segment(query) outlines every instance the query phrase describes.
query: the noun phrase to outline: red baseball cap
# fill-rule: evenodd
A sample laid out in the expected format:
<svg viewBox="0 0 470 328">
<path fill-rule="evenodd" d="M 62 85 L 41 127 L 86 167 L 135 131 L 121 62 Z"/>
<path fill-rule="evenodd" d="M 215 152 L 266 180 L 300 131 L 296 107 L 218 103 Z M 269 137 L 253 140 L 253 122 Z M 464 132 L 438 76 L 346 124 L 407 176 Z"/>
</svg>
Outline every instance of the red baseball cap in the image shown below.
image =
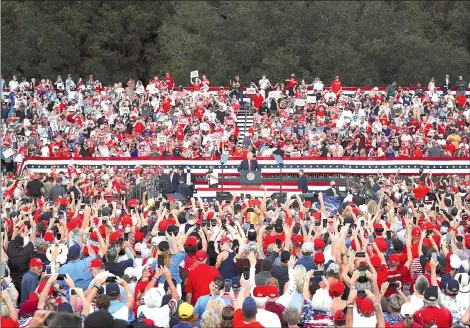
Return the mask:
<svg viewBox="0 0 470 328">
<path fill-rule="evenodd" d="M 89 269 L 94 268 L 104 267 L 105 265 L 102 261 L 96 258 L 94 259 L 90 262 Z"/>
<path fill-rule="evenodd" d="M 376 244 L 378 248 L 381 252 L 385 252 L 389 247 L 387 242 L 382 238 L 377 238 L 375 241 Z"/>
<path fill-rule="evenodd" d="M 294 238 L 294 243 L 297 245 L 301 245 L 303 242 L 303 236 L 301 235 L 296 235 Z"/>
<path fill-rule="evenodd" d="M 345 322 L 346 320 L 346 313 L 345 315 L 344 310 L 337 310 L 334 315 L 334 322 Z"/>
<path fill-rule="evenodd" d="M 267 293 L 269 298 L 277 298 L 279 295 L 279 288 L 274 285 L 271 285 L 267 286 Z"/>
<path fill-rule="evenodd" d="M 337 297 L 343 294 L 345 290 L 346 286 L 342 282 L 338 282 L 336 283 L 330 287 L 329 292 L 331 297 Z"/>
<path fill-rule="evenodd" d="M 369 298 L 363 298 L 360 303 L 359 306 L 358 310 L 360 314 L 374 312 L 374 308 L 373 304 L 370 300 Z"/>
<path fill-rule="evenodd" d="M 316 238 L 314 241 L 314 246 L 315 250 L 323 250 L 325 247 L 325 242 L 324 240 L 320 238 Z"/>
<path fill-rule="evenodd" d="M 311 201 L 307 200 L 306 200 L 304 204 L 304 205 L 306 208 L 310 208 L 312 205 Z"/>
<path fill-rule="evenodd" d="M 190 246 L 196 246 L 197 244 L 197 238 L 194 236 L 189 236 L 186 240 L 185 245 Z"/>
<path fill-rule="evenodd" d="M 29 266 L 32 267 L 42 267 L 43 265 L 43 263 L 41 259 L 37 258 L 32 258 L 29 263 Z"/>
<path fill-rule="evenodd" d="M 231 243 L 230 237 L 229 239 L 227 236 L 225 236 L 223 237 L 219 240 L 219 243 Z"/>
<path fill-rule="evenodd" d="M 391 263 L 396 263 L 400 262 L 400 255 L 396 254 L 393 254 L 388 257 L 388 261 L 391 265 Z"/>
<path fill-rule="evenodd" d="M 325 258 L 323 252 L 316 252 L 314 256 L 314 263 L 318 264 L 322 264 L 325 263 Z"/>
<path fill-rule="evenodd" d="M 256 286 L 253 291 L 253 296 L 256 297 L 263 298 L 268 296 L 268 290 L 266 286 L 262 286 Z"/>
<path fill-rule="evenodd" d="M 168 221 L 164 220 L 162 221 L 158 224 L 158 230 L 161 231 L 166 231 L 169 225 Z"/>
<path fill-rule="evenodd" d="M 434 229 L 434 225 L 432 223 L 428 222 L 424 224 L 424 229 L 427 230 L 432 230 Z"/>
<path fill-rule="evenodd" d="M 416 237 L 422 236 L 421 235 L 422 231 L 421 230 L 418 226 L 414 226 L 416 227 L 413 227 L 411 234 L 411 236 Z"/>
<path fill-rule="evenodd" d="M 202 250 L 198 250 L 195 254 L 195 257 L 196 261 L 200 262 L 204 262 L 206 260 L 207 256 L 206 251 Z"/>
<path fill-rule="evenodd" d="M 49 242 L 53 242 L 54 240 L 54 236 L 52 232 L 49 231 L 45 233 L 44 236 L 44 241 Z"/>
<path fill-rule="evenodd" d="M 375 269 L 377 269 L 381 267 L 381 260 L 379 256 L 372 256 L 370 259 L 370 261 L 372 265 Z"/>
</svg>

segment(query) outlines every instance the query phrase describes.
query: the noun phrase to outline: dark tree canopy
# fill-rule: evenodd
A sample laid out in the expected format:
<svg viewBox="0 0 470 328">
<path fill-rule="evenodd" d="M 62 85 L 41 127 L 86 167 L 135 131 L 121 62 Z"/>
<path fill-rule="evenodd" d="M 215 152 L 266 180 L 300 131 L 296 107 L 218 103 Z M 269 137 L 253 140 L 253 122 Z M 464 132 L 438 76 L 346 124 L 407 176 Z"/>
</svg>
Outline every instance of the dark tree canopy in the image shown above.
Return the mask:
<svg viewBox="0 0 470 328">
<path fill-rule="evenodd" d="M 245 80 L 258 79 L 263 72 L 274 82 L 284 80 L 293 72 L 310 82 L 317 75 L 328 82 L 338 73 L 345 85 L 385 85 L 394 80 L 403 85 L 428 82 L 432 75 L 439 81 L 448 73 L 453 79 L 470 74 L 470 2 L 400 2 L 396 1 L 378 2 L 318 2 L 302 1 L 282 2 L 260 1 L 177 1 L 173 2 L 123 1 L 33 1 L 13 2 L 3 1 L 1 5 L 2 15 L 2 73 L 8 80 L 14 73 L 21 76 L 51 78 L 69 73 L 83 77 L 92 74 L 106 84 L 126 80 L 130 77 L 140 79 L 145 83 L 153 76 L 171 72 L 177 84 L 189 85 L 189 71 L 195 70 L 208 75 L 214 85 L 227 83 L 237 73 Z"/>
</svg>

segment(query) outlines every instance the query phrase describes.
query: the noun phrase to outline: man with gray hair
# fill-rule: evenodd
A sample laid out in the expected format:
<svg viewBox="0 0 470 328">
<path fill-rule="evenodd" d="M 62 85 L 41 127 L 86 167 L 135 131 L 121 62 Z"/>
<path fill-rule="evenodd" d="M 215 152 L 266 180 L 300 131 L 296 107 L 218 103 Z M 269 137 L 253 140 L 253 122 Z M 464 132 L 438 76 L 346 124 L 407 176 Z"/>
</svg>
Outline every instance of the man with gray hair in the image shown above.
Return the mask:
<svg viewBox="0 0 470 328">
<path fill-rule="evenodd" d="M 283 317 L 285 321 L 287 324 L 288 328 L 297 328 L 301 318 L 301 315 L 297 308 L 293 307 L 289 307 L 285 309 L 283 313 Z"/>
</svg>

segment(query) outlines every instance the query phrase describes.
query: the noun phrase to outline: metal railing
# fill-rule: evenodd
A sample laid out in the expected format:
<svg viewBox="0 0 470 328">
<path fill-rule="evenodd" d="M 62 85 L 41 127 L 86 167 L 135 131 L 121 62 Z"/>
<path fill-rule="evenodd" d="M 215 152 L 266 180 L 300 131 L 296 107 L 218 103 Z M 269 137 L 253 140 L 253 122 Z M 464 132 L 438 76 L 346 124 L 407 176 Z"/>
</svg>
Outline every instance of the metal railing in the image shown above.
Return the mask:
<svg viewBox="0 0 470 328">
<path fill-rule="evenodd" d="M 166 181 L 159 180 L 159 176 L 153 176 L 155 177 L 150 177 L 136 185 L 131 187 L 128 193 L 128 199 L 138 199 L 141 201 L 144 193 L 146 192 L 146 198 L 148 199 L 157 198 L 162 196 L 162 192 L 166 189 Z"/>
</svg>

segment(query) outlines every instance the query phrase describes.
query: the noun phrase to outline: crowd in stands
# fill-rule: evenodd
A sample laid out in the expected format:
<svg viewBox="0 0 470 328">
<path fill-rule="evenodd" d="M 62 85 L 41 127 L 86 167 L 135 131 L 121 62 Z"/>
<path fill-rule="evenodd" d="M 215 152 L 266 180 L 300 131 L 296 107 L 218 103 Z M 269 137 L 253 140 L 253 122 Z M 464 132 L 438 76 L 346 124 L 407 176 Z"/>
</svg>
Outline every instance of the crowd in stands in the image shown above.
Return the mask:
<svg viewBox="0 0 470 328">
<path fill-rule="evenodd" d="M 106 87 L 91 75 L 86 79 L 77 79 L 69 74 L 65 82 L 60 76 L 55 80 L 17 79 L 16 75 L 7 83 L 1 78 L 1 88 L 9 92 L 2 103 L 1 119 L 5 124 L 2 128 L 2 160 L 9 168 L 27 156 L 52 157 L 172 157 L 194 158 L 219 156 L 223 153 L 241 157 L 251 150 L 260 156 L 269 157 L 274 153 L 294 157 L 308 156 L 333 157 L 469 157 L 470 119 L 470 107 L 466 95 L 466 83 L 461 77 L 453 84 L 447 75 L 443 83 L 431 80 L 426 89 L 419 84 L 412 89 L 399 87 L 394 82 L 381 92 L 377 87 L 367 91 L 359 89 L 352 95 L 345 95 L 339 75 L 326 88 L 318 77 L 310 84 L 297 80 L 294 74 L 284 82 L 273 85 L 264 74 L 260 80 L 243 83 L 239 76 L 230 81 L 230 88 L 219 87 L 210 92 L 211 84 L 207 77 L 191 79 L 192 88 L 177 87 L 170 74 L 166 73 L 163 78 L 156 76 L 144 87 L 141 81 L 129 80 L 124 86 L 121 82 Z M 252 126 L 239 138 L 240 130 L 236 123 L 240 107 L 250 105 L 255 113 Z"/>
<path fill-rule="evenodd" d="M 156 327 L 235 327 L 470 327 L 470 175 L 434 177 L 431 171 L 405 177 L 396 174 L 371 176 L 366 183 L 376 195 L 367 201 L 353 187 L 346 196 L 333 193 L 339 200 L 339 208 L 327 210 L 321 192 L 316 203 L 295 195 L 283 200 L 266 196 L 258 198 L 235 193 L 232 200 L 208 202 L 196 196 L 183 203 L 168 195 L 162 198 L 144 193 L 141 199 L 129 198 L 128 189 L 151 176 L 169 173 L 176 184 L 188 183 L 182 170 L 168 172 L 164 167 L 136 167 L 132 169 L 77 167 L 70 165 L 65 169 L 52 168 L 47 174 L 25 170 L 19 175 L 10 167 L 1 182 L 1 327 L 61 328 Z M 0 82 L 11 91 L 1 113 L 7 128 L 3 130 L 2 165 L 20 161 L 23 156 L 56 157 L 132 157 L 155 156 L 208 157 L 224 153 L 242 157 L 252 150 L 259 156 L 269 156 L 274 152 L 288 156 L 342 156 L 429 157 L 450 156 L 468 157 L 470 112 L 463 78 L 456 81 L 457 94 L 450 93 L 450 79 L 446 77 L 445 90 L 438 92 L 433 78 L 425 91 L 420 85 L 409 91 L 392 84 L 383 93 L 375 89 L 344 97 L 339 76 L 326 89 L 318 78 L 310 86 L 292 76 L 283 83 L 272 86 L 264 75 L 260 81 L 245 84 L 236 76 L 229 89 L 221 88 L 213 97 L 208 78 L 192 79 L 192 91 L 176 86 L 169 73 L 161 80 L 156 76 L 145 88 L 140 81 L 104 87 L 90 75 L 89 80 L 26 81 Z M 235 115 L 248 102 L 255 108 L 254 123 L 239 145 Z"/>
<path fill-rule="evenodd" d="M 80 327 L 95 328 L 135 326 L 143 327 L 347 327 L 463 327 L 470 325 L 470 175 L 437 178 L 426 172 L 406 179 L 397 175 L 371 176 L 368 183 L 377 197 L 367 202 L 352 188 L 335 211 L 326 211 L 321 193 L 317 204 L 296 195 L 283 201 L 269 197 L 255 198 L 235 193 L 232 201 L 208 202 L 197 197 L 184 204 L 172 198 L 150 197 L 144 192 L 142 199 L 126 199 L 127 183 L 143 179 L 146 174 L 142 168 L 127 170 L 77 168 L 71 166 L 66 170 L 40 174 L 26 170 L 21 178 L 10 174 L 2 183 L 2 327 Z"/>
</svg>

